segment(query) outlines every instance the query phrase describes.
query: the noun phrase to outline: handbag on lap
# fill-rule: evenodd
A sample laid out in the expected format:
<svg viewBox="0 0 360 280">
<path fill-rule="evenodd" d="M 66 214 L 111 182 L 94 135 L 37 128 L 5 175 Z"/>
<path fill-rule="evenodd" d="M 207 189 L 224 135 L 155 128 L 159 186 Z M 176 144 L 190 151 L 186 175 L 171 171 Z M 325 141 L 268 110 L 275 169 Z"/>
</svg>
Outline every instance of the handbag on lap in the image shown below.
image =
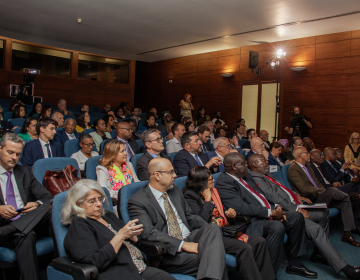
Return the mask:
<svg viewBox="0 0 360 280">
<path fill-rule="evenodd" d="M 43 181 L 43 183 L 47 190 L 54 196 L 59 193 L 66 191 L 79 180 L 78 173 L 80 171 L 71 165 L 67 165 L 64 169 L 60 170 L 54 170 L 56 171 L 48 170 L 46 172 Z"/>
</svg>

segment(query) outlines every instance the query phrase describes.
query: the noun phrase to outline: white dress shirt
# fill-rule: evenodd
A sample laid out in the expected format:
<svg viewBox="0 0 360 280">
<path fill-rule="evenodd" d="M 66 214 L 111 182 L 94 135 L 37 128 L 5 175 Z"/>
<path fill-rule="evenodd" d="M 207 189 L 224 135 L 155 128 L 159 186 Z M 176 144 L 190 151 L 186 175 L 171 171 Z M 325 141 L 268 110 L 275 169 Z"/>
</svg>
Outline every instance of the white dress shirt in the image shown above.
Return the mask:
<svg viewBox="0 0 360 280">
<path fill-rule="evenodd" d="M 189 230 L 183 222 L 177 211 L 172 202 L 170 196 L 168 196 L 168 200 L 171 206 L 172 207 L 177 218 L 178 224 L 179 224 L 183 239 L 184 239 L 191 234 Z M 162 210 L 167 220 L 167 218 L 164 204 L 164 200 L 162 197 L 163 193 L 151 187 L 150 183 L 149 186 L 149 187 L 153 194 L 155 198 Z M 184 241 L 182 241 L 178 249 L 178 252 L 182 251 L 181 250 L 182 245 Z M 169 227 L 168 228 L 168 232 L 170 232 Z"/>
<path fill-rule="evenodd" d="M 174 138 L 170 140 L 167 142 L 166 143 L 166 151 L 168 155 L 171 153 L 177 152 L 183 149 L 181 145 L 180 141 L 177 140 L 175 136 Z"/>
<path fill-rule="evenodd" d="M 17 207 L 16 209 L 19 209 L 24 207 L 25 206 L 23 201 L 20 195 L 17 184 L 15 178 L 14 174 L 13 169 L 8 170 L 12 172 L 12 173 L 10 177 L 13 185 L 16 203 Z M 0 167 L 0 179 L 1 189 L 5 205 L 6 203 L 7 205 L 6 196 L 6 186 L 8 178 L 8 176 L 4 173 L 8 171 L 6 170 L 1 166 Z"/>
<path fill-rule="evenodd" d="M 49 157 L 47 147 L 46 148 L 45 144 L 49 144 L 49 148 L 51 155 L 52 153 L 50 142 L 47 143 L 42 140 L 39 137 L 40 144 L 41 144 L 44 155 L 44 158 L 48 158 L 52 156 L 50 155 Z"/>
<path fill-rule="evenodd" d="M 65 131 L 66 134 L 69 140 L 76 139 L 76 135 L 75 137 L 74 133 L 72 134 L 70 134 Z"/>
</svg>

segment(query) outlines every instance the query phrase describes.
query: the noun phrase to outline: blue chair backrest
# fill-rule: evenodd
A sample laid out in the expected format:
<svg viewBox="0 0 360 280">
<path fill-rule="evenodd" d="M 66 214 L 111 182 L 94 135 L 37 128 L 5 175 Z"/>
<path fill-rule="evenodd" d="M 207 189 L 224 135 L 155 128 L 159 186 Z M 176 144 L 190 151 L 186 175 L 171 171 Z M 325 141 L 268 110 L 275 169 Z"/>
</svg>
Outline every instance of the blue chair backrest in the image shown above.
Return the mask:
<svg viewBox="0 0 360 280">
<path fill-rule="evenodd" d="M 91 179 L 97 181 L 96 168 L 99 164 L 99 160 L 103 157 L 101 154 L 100 156 L 96 156 L 88 159 L 85 164 L 85 175 L 87 179 Z"/>
<path fill-rule="evenodd" d="M 248 140 L 246 139 L 240 139 L 238 140 L 238 144 L 242 149 L 243 144 Z"/>
<path fill-rule="evenodd" d="M 39 117 L 39 113 L 37 113 L 33 114 L 33 116 L 34 118 L 38 118 Z"/>
<path fill-rule="evenodd" d="M 85 130 L 81 133 L 89 133 L 94 132 L 94 129 L 92 128 L 88 129 L 83 129 Z"/>
<path fill-rule="evenodd" d="M 240 154 L 245 158 L 246 158 L 247 152 L 246 150 L 241 150 Z"/>
<path fill-rule="evenodd" d="M 3 117 L 4 121 L 9 121 L 7 120 L 11 119 L 13 112 L 7 112 L 3 114 Z"/>
<path fill-rule="evenodd" d="M 94 112 L 100 112 L 100 108 L 96 106 L 89 106 L 89 109 L 93 111 Z"/>
<path fill-rule="evenodd" d="M 162 125 L 162 120 L 160 119 L 158 120 L 156 120 L 156 124 L 160 125 L 158 126 Z"/>
<path fill-rule="evenodd" d="M 271 165 L 270 167 L 269 165 L 269 171 L 274 178 L 278 180 L 281 184 L 285 185 L 283 179 L 281 171 L 279 166 L 275 165 Z"/>
<path fill-rule="evenodd" d="M 67 191 L 56 195 L 54 198 L 52 206 L 52 219 L 51 219 L 53 231 L 55 238 L 55 242 L 59 256 L 60 257 L 67 257 L 67 255 L 64 246 L 64 240 L 66 235 L 68 231 L 68 226 L 62 224 L 61 221 L 61 215 L 63 206 L 65 202 Z M 108 191 L 105 187 L 103 189 L 107 197 L 107 199 L 111 204 L 111 199 Z M 113 207 L 108 207 L 108 206 L 105 202 L 104 207 L 104 209 L 106 209 L 112 212 L 113 212 Z"/>
<path fill-rule="evenodd" d="M 140 154 L 134 154 L 136 155 L 132 156 L 130 160 L 133 166 L 136 173 L 137 175 L 137 162 L 139 158 L 144 154 L 142 153 L 138 153 Z"/>
<path fill-rule="evenodd" d="M 172 153 L 168 154 L 168 155 L 171 159 L 172 163 L 173 162 L 175 157 L 177 153 L 178 152 L 176 152 Z"/>
<path fill-rule="evenodd" d="M 122 218 L 125 224 L 130 221 L 130 218 L 128 210 L 128 201 L 133 194 L 134 194 L 140 189 L 145 186 L 150 182 L 148 181 L 142 181 L 140 182 L 135 183 L 127 185 L 126 185 L 120 189 L 120 193 L 119 191 L 120 196 L 119 201 L 120 199 L 120 210 Z"/>
<path fill-rule="evenodd" d="M 93 124 L 96 119 L 99 119 L 96 117 L 90 116 L 90 124 Z"/>
<path fill-rule="evenodd" d="M 50 106 L 51 108 L 52 104 L 51 103 L 43 102 L 42 101 L 42 106 Z"/>
<path fill-rule="evenodd" d="M 167 131 L 165 130 L 161 130 L 161 135 L 164 139 L 167 135 Z"/>
<path fill-rule="evenodd" d="M 101 119 L 106 115 L 103 113 L 94 112 L 94 114 L 93 112 L 91 116 L 97 119 Z"/>
<path fill-rule="evenodd" d="M 17 118 L 15 119 L 9 119 L 10 122 L 15 126 L 22 127 L 25 121 L 25 118 Z"/>
<path fill-rule="evenodd" d="M 292 190 L 292 188 L 287 178 L 287 173 L 290 166 L 290 162 L 289 164 L 285 164 L 281 169 L 282 176 L 283 180 L 283 182 L 287 188 L 290 188 L 288 189 Z"/>
<path fill-rule="evenodd" d="M 115 128 L 114 130 L 112 130 L 110 134 L 111 134 L 111 138 L 112 136 L 113 138 L 117 136 L 117 133 Z"/>
<path fill-rule="evenodd" d="M 69 118 L 73 118 L 72 119 L 76 120 L 76 116 L 72 115 L 65 115 L 64 117 L 64 121 L 65 120 Z"/>
<path fill-rule="evenodd" d="M 142 113 L 141 116 L 142 120 L 143 119 L 146 117 L 147 113 Z"/>
<path fill-rule="evenodd" d="M 144 125 L 144 120 L 142 119 L 140 120 L 139 120 L 138 124 L 138 128 L 141 129 Z"/>
<path fill-rule="evenodd" d="M 39 181 L 42 185 L 44 176 L 47 170 L 60 170 L 64 168 L 69 165 L 73 166 L 77 169 L 79 169 L 78 163 L 75 159 L 62 157 L 54 157 L 52 158 L 47 158 L 41 159 L 36 161 L 33 168 L 33 174 L 38 181 Z"/>
<path fill-rule="evenodd" d="M 67 140 L 64 144 L 64 150 L 66 157 L 71 157 L 71 155 L 79 151 L 81 148 L 79 144 L 79 139 L 70 139 L 72 140 Z M 96 148 L 96 147 L 94 144 L 93 151 L 97 151 Z"/>
<path fill-rule="evenodd" d="M 142 143 L 141 139 L 137 139 L 139 140 L 135 140 L 140 150 L 141 147 L 143 147 L 143 143 Z"/>
<path fill-rule="evenodd" d="M 56 130 L 55 128 L 56 132 L 58 132 L 64 129 L 62 128 L 56 128 Z"/>
<path fill-rule="evenodd" d="M 206 142 L 209 144 L 211 151 L 215 151 L 214 150 L 213 144 L 212 144 L 210 139 Z"/>
<path fill-rule="evenodd" d="M 26 111 L 28 115 L 32 110 L 33 108 L 33 105 L 25 105 Z"/>
<path fill-rule="evenodd" d="M 141 130 L 141 129 L 136 132 L 136 133 L 140 135 L 146 130 Z M 139 127 L 140 127 L 140 126 L 139 125 Z"/>
<path fill-rule="evenodd" d="M 100 145 L 100 153 L 98 154 L 102 155 L 103 153 L 104 148 L 105 144 L 105 142 L 108 140 L 103 140 Z"/>
<path fill-rule="evenodd" d="M 14 129 L 13 133 L 18 134 L 19 134 L 22 128 L 23 127 L 18 127 Z"/>
<path fill-rule="evenodd" d="M 186 182 L 187 178 L 187 176 L 183 177 L 180 177 L 175 179 L 174 185 L 178 186 L 182 191 L 185 187 Z"/>
<path fill-rule="evenodd" d="M 213 174 L 213 178 L 215 179 L 214 185 L 215 185 L 218 179 L 220 174 L 222 173 L 220 172 L 216 172 L 218 173 Z"/>
</svg>

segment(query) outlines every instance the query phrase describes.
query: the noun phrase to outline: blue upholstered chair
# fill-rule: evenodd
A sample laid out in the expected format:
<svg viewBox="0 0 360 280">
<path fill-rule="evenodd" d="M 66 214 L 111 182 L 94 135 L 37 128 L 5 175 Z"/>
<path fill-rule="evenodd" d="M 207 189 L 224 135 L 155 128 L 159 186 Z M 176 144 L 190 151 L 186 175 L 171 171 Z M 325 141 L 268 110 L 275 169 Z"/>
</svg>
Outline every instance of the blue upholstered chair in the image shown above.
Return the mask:
<svg viewBox="0 0 360 280">
<path fill-rule="evenodd" d="M 141 129 L 144 125 L 144 119 L 143 118 L 139 120 L 138 124 L 138 128 Z"/>
<path fill-rule="evenodd" d="M 138 175 L 137 172 L 137 162 L 139 158 L 144 154 L 142 153 L 138 154 L 134 154 L 136 155 L 132 156 L 130 160 L 132 164 L 137 175 Z"/>
<path fill-rule="evenodd" d="M 146 130 L 142 130 L 140 129 L 135 133 L 139 134 L 139 136 Z M 139 124 L 139 128 L 142 128 L 140 126 Z M 140 122 L 140 121 L 139 120 L 139 122 Z"/>
<path fill-rule="evenodd" d="M 145 119 L 145 118 L 147 114 L 148 113 L 142 113 L 141 115 L 141 119 Z"/>
<path fill-rule="evenodd" d="M 3 115 L 3 120 L 5 121 L 9 121 L 7 120 L 11 119 L 13 112 L 5 112 Z"/>
<path fill-rule="evenodd" d="M 240 139 L 238 140 L 238 144 L 242 149 L 243 144 L 248 140 L 246 139 Z"/>
<path fill-rule="evenodd" d="M 72 140 L 67 140 L 64 144 L 64 150 L 66 157 L 71 157 L 72 154 L 78 152 L 81 148 L 79 144 L 79 139 L 70 139 Z M 97 151 L 96 148 L 95 144 L 93 147 L 93 151 Z"/>
<path fill-rule="evenodd" d="M 76 120 L 76 116 L 72 115 L 65 115 L 64 117 L 64 121 L 65 120 L 69 118 Z"/>
<path fill-rule="evenodd" d="M 13 132 L 13 133 L 18 134 L 19 134 L 22 128 L 23 127 L 18 127 L 14 129 Z"/>
<path fill-rule="evenodd" d="M 84 129 L 82 133 L 89 133 L 94 132 L 94 129 L 92 128 L 88 129 Z"/>
<path fill-rule="evenodd" d="M 56 132 L 58 132 L 64 129 L 62 128 L 56 128 L 56 130 L 55 128 Z"/>
<path fill-rule="evenodd" d="M 87 179 L 91 179 L 97 181 L 96 168 L 99 164 L 98 165 L 99 160 L 103 157 L 101 154 L 100 156 L 96 156 L 88 159 L 85 164 L 85 176 Z"/>
<path fill-rule="evenodd" d="M 168 155 L 171 159 L 172 163 L 173 162 L 175 157 L 177 153 L 178 152 L 176 152 L 172 153 L 168 154 Z"/>
<path fill-rule="evenodd" d="M 91 114 L 91 116 L 97 119 L 102 119 L 105 115 L 106 114 L 102 113 L 95 112 Z"/>
<path fill-rule="evenodd" d="M 165 130 L 161 130 L 161 135 L 164 139 L 167 135 L 167 131 Z"/>
<path fill-rule="evenodd" d="M 22 127 L 25 121 L 25 118 L 17 118 L 13 119 L 9 119 L 8 121 L 9 121 L 15 126 Z"/>
<path fill-rule="evenodd" d="M 269 167 L 269 171 L 273 177 L 281 183 L 281 184 L 285 185 L 283 179 L 281 171 L 279 167 L 280 166 L 274 165 L 270 166 Z"/>
<path fill-rule="evenodd" d="M 142 143 L 141 139 L 137 139 L 139 140 L 135 140 L 140 150 L 141 147 L 143 147 L 143 143 Z"/>
<path fill-rule="evenodd" d="M 112 133 L 110 133 L 112 138 L 116 137 L 117 135 L 116 129 L 115 129 L 110 132 Z"/>
<path fill-rule="evenodd" d="M 240 154 L 245 158 L 246 158 L 247 152 L 246 150 L 241 150 Z"/>
</svg>

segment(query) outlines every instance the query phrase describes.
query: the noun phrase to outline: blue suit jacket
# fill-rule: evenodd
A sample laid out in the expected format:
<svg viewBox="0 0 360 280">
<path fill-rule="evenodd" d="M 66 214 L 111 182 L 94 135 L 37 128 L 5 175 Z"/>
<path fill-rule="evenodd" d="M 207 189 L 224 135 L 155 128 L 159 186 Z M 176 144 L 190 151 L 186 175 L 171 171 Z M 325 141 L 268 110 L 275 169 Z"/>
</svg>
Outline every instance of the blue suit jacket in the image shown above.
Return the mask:
<svg viewBox="0 0 360 280">
<path fill-rule="evenodd" d="M 189 171 L 194 167 L 199 166 L 199 165 L 193 156 L 187 151 L 183 149 L 178 152 L 177 153 L 173 161 L 173 165 L 176 171 L 177 176 L 180 177 L 187 176 Z M 206 153 L 202 152 L 201 151 L 198 155 L 198 156 L 204 165 L 209 161 L 209 157 Z M 212 171 L 213 174 L 213 170 L 209 170 Z"/>
<path fill-rule="evenodd" d="M 61 130 L 55 134 L 54 141 L 58 142 L 63 147 L 65 142 L 69 140 L 70 140 L 67 135 L 65 131 L 66 130 Z M 81 134 L 79 133 L 75 130 L 74 133 L 75 137 L 78 139 Z"/>
<path fill-rule="evenodd" d="M 209 159 L 213 158 L 214 157 L 218 156 L 216 152 L 215 151 L 208 154 Z M 225 171 L 224 164 L 221 164 L 219 167 L 219 172 L 223 172 Z"/>
<path fill-rule="evenodd" d="M 342 182 L 343 179 L 345 184 L 351 181 L 351 179 L 350 175 L 346 174 L 345 173 L 340 171 L 341 167 L 341 165 L 339 168 L 339 165 L 334 163 L 332 165 L 335 167 L 336 171 L 332 168 L 330 164 L 325 160 L 324 161 L 320 166 L 323 173 L 326 179 L 332 184 L 335 182 Z"/>
<path fill-rule="evenodd" d="M 23 166 L 27 166 L 31 168 L 37 160 L 42 159 L 44 158 L 44 154 L 39 140 L 34 140 L 25 144 L 25 146 L 23 152 L 22 162 Z M 50 145 L 52 154 L 52 157 L 65 157 L 64 151 L 62 146 L 58 142 L 52 141 L 50 141 Z"/>
<path fill-rule="evenodd" d="M 252 154 L 254 154 L 254 153 L 251 149 L 250 151 L 246 156 L 245 160 L 247 161 L 249 156 Z"/>
</svg>

